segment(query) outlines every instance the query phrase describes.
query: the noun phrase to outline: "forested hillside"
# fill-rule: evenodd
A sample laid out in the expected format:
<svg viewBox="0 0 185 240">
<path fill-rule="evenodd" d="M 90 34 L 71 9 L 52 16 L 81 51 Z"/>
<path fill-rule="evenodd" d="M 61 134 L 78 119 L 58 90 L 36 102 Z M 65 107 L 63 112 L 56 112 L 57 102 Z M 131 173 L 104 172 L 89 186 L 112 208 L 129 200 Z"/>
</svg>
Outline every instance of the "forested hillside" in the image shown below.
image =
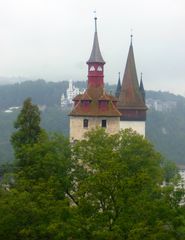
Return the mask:
<svg viewBox="0 0 185 240">
<path fill-rule="evenodd" d="M 33 102 L 40 105 L 53 106 L 59 106 L 60 104 L 61 95 L 66 93 L 66 89 L 68 88 L 69 81 L 53 82 L 47 82 L 43 80 L 38 80 L 36 81 L 27 81 L 19 83 L 6 85 L 0 85 L 0 109 L 6 109 L 12 106 L 21 106 L 23 101 L 28 97 L 31 97 Z M 86 82 L 84 81 L 75 81 L 75 86 L 81 89 L 86 87 Z M 115 86 L 106 84 L 107 90 L 113 93 Z"/>
<path fill-rule="evenodd" d="M 31 81 L 9 85 L 0 86 L 0 162 L 12 161 L 12 149 L 9 142 L 10 136 L 14 129 L 13 124 L 20 110 L 15 110 L 9 113 L 3 111 L 12 106 L 20 106 L 25 98 L 30 97 L 32 98 L 34 103 L 41 105 L 45 105 L 46 107 L 41 114 L 43 128 L 50 132 L 60 132 L 67 136 L 69 131 L 68 118 L 68 110 L 61 109 L 60 104 L 60 100 L 61 94 L 65 93 L 69 83 L 67 81 L 55 83 L 47 83 L 43 80 L 36 81 Z M 156 149 L 166 156 L 168 159 L 185 164 L 185 98 L 181 96 L 177 96 L 170 93 L 164 92 L 146 91 L 146 97 L 149 101 L 151 105 L 147 115 L 146 134 L 147 138 L 155 145 Z M 115 85 L 106 85 L 107 91 L 114 93 Z M 75 82 L 75 86 L 82 88 L 86 86 L 85 82 Z"/>
</svg>

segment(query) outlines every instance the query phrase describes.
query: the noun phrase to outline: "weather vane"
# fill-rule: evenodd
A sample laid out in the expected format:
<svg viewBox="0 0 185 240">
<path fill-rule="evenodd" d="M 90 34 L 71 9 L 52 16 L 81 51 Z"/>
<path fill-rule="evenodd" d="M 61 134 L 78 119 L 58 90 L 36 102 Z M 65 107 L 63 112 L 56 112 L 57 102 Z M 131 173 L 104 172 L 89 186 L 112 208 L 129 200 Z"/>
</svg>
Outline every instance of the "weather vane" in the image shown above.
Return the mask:
<svg viewBox="0 0 185 240">
<path fill-rule="evenodd" d="M 96 10 L 94 10 L 94 14 L 95 26 L 95 32 L 97 32 L 97 21 Z"/>
<path fill-rule="evenodd" d="M 131 28 L 130 32 L 131 30 L 131 36 L 130 34 L 131 40 L 132 43 L 133 33 L 133 29 Z"/>
<path fill-rule="evenodd" d="M 96 10 L 93 11 L 94 15 L 95 20 L 97 18 L 96 14 Z"/>
<path fill-rule="evenodd" d="M 120 79 L 120 72 L 118 72 L 118 76 Z"/>
</svg>

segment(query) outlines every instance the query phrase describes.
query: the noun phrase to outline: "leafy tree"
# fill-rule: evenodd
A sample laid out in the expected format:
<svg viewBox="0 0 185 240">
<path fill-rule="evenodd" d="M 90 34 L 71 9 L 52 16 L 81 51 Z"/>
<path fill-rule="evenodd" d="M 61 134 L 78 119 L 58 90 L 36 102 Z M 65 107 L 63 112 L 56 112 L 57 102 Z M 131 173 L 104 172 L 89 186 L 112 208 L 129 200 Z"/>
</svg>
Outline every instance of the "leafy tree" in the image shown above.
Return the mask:
<svg viewBox="0 0 185 240">
<path fill-rule="evenodd" d="M 162 163 L 163 160 L 159 153 L 155 152 L 152 145 L 149 142 L 130 130 L 126 130 L 118 134 L 110 136 L 101 130 L 89 132 L 84 140 L 78 142 L 73 149 L 74 159 L 76 168 L 73 173 L 76 181 L 74 185 L 73 194 L 77 207 L 78 217 L 76 222 L 78 231 L 81 233 L 81 239 L 126 239 L 124 240 L 137 239 L 184 239 L 185 235 L 184 222 L 184 218 L 179 205 L 183 192 L 179 190 L 174 191 L 173 186 L 161 188 L 161 184 L 165 176 L 165 170 Z M 181 235 L 179 238 L 177 228 L 182 227 Z M 179 226 L 176 225 L 177 218 Z"/>
<path fill-rule="evenodd" d="M 30 99 L 26 99 L 24 103 L 21 111 L 14 126 L 18 129 L 12 136 L 12 142 L 18 162 L 15 165 L 13 177 L 14 181 L 14 185 L 10 185 L 9 179 L 5 178 L 3 186 L 9 186 L 9 193 L 6 188 L 5 191 L 2 187 L 0 201 L 1 206 L 0 213 L 4 216 L 0 221 L 0 238 L 5 239 L 34 239 L 32 240 L 40 239 L 60 239 L 60 237 L 64 237 L 68 229 L 66 221 L 67 216 L 70 216 L 69 200 L 66 196 L 71 183 L 70 174 L 71 168 L 70 145 L 68 140 L 61 136 L 57 135 L 48 136 L 45 131 L 40 128 L 40 113 L 37 106 L 32 104 Z M 8 180 L 8 184 L 6 184 L 6 179 Z"/>
<path fill-rule="evenodd" d="M 70 173 L 71 169 L 70 152 L 70 148 L 69 141 L 61 136 L 55 135 L 48 137 L 45 133 L 38 143 L 24 145 L 20 150 L 21 152 L 20 157 L 24 159 L 24 166 L 17 168 L 14 174 L 14 185 L 10 186 L 10 190 L 8 191 L 2 189 L 0 195 L 0 202 L 1 206 L 0 211 L 0 215 L 3 216 L 0 220 L 0 239 L 9 239 L 14 240 L 29 239 L 44 239 L 59 239 L 64 238 L 68 231 L 68 218 L 70 218 L 71 212 L 69 205 L 69 199 L 65 197 L 71 184 Z"/>
<path fill-rule="evenodd" d="M 0 238 L 10 240 L 46 240 L 74 239 L 129 240 L 158 240 L 174 239 L 185 240 L 185 208 L 180 205 L 184 192 L 177 188 L 174 190 L 174 184 L 168 174 L 169 185 L 165 187 L 160 187 L 166 172 L 162 157 L 154 149 L 148 141 L 129 129 L 114 135 L 108 135 L 102 128 L 95 131 L 89 132 L 84 140 L 78 142 L 74 145 L 70 145 L 69 141 L 63 137 L 57 135 L 49 136 L 45 134 L 41 134 L 38 142 L 22 145 L 19 156 L 25 161 L 22 167 L 18 168 L 14 176 L 15 184 L 10 187 L 9 191 L 0 188 Z"/>
</svg>

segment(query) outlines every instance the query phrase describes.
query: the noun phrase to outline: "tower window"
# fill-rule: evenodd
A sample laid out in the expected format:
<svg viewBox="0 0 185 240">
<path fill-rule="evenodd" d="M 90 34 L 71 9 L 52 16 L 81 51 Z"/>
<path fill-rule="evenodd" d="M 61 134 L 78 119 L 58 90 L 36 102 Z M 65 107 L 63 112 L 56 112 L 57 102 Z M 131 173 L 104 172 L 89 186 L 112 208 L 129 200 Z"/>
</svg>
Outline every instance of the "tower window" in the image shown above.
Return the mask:
<svg viewBox="0 0 185 240">
<path fill-rule="evenodd" d="M 107 127 L 107 120 L 103 119 L 102 122 L 102 127 L 105 128 Z"/>
<path fill-rule="evenodd" d="M 90 69 L 90 71 L 95 71 L 95 67 L 93 66 L 91 66 Z"/>
<path fill-rule="evenodd" d="M 88 119 L 84 119 L 83 122 L 83 126 L 84 128 L 88 128 Z"/>
<path fill-rule="evenodd" d="M 102 71 L 102 67 L 100 66 L 98 66 L 97 71 Z"/>
</svg>

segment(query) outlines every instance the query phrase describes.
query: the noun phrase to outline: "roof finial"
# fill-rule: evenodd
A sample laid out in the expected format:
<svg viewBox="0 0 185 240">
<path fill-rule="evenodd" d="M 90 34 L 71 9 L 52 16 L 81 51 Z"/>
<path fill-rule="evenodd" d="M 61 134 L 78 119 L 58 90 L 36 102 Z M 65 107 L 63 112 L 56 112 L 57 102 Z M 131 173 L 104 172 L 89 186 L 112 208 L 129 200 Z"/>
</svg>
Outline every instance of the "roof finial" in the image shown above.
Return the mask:
<svg viewBox="0 0 185 240">
<path fill-rule="evenodd" d="M 94 12 L 95 27 L 95 32 L 97 32 L 97 22 L 96 9 Z"/>
<path fill-rule="evenodd" d="M 131 27 L 131 36 L 130 34 L 131 41 L 131 45 L 132 43 L 133 33 L 133 29 Z"/>
<path fill-rule="evenodd" d="M 141 71 L 141 82 L 142 80 L 143 73 Z"/>
<path fill-rule="evenodd" d="M 120 72 L 118 72 L 118 76 L 120 80 Z"/>
</svg>

